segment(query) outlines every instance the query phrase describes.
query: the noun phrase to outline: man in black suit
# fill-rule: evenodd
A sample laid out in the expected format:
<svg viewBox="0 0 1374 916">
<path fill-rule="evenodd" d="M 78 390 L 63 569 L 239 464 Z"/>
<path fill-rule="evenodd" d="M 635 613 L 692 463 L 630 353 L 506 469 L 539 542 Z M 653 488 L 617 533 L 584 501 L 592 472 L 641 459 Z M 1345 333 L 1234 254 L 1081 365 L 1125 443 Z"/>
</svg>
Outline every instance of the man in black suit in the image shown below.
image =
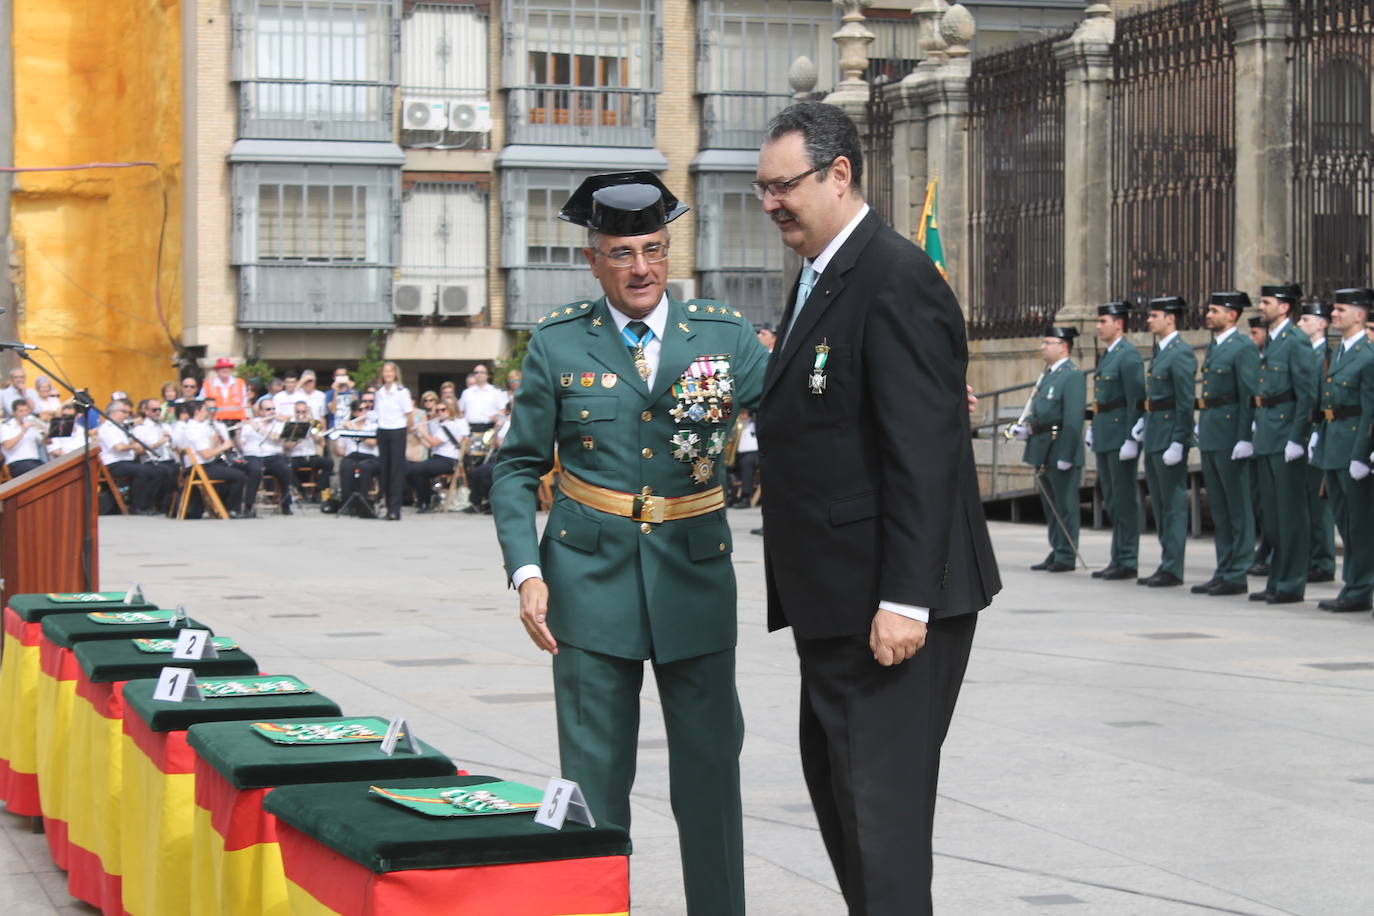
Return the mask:
<svg viewBox="0 0 1374 916">
<path fill-rule="evenodd" d="M 766 374 L 758 426 L 762 460 L 768 465 L 770 499 L 764 502 L 769 628 L 792 627 L 801 669 L 800 746 L 803 768 L 825 843 L 851 914 L 930 914 L 931 842 L 940 753 L 966 667 L 977 617 L 1001 586 L 978 492 L 965 395 L 967 348 L 962 310 L 930 258 L 871 213 L 859 190 L 863 157 L 855 125 L 838 108 L 805 101 L 780 112 L 769 124 L 754 187 L 787 246 L 804 258 Z"/>
</svg>

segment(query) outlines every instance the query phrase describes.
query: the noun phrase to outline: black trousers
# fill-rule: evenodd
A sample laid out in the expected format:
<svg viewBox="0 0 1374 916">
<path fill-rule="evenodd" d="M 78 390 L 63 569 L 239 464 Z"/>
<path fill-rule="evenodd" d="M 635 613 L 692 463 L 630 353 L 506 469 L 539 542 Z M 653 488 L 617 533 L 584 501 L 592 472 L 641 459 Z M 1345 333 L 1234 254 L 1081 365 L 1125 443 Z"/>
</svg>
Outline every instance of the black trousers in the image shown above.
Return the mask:
<svg viewBox="0 0 1374 916">
<path fill-rule="evenodd" d="M 414 495 L 416 508 L 425 508 L 434 496 L 431 489 L 434 478 L 440 475 L 451 473 L 455 465 L 455 459 L 441 456 L 432 456 L 424 461 L 407 463 L 406 473 L 408 484 Z"/>
<path fill-rule="evenodd" d="M 245 456 L 242 468 L 246 476 L 243 501 L 243 508 L 245 512 L 253 509 L 263 475 L 268 474 L 276 479 L 281 497 L 281 505 L 288 508 L 291 504 L 291 491 L 295 481 L 292 466 L 283 455 L 265 456 Z"/>
<path fill-rule="evenodd" d="M 105 466 L 115 480 L 126 479 L 130 481 L 131 500 L 133 504 L 130 508 L 136 511 L 145 511 L 154 505 L 154 501 L 160 498 L 164 477 L 160 471 L 147 464 L 131 460 L 111 462 Z"/>
<path fill-rule="evenodd" d="M 172 498 L 177 494 L 181 471 L 181 465 L 175 461 L 151 461 L 144 465 L 149 468 L 154 469 L 161 477 L 158 493 L 155 506 L 160 511 L 167 512 Z"/>
<path fill-rule="evenodd" d="M 892 667 L 882 667 L 872 657 L 867 634 L 819 640 L 796 639 L 801 671 L 800 751 L 804 774 L 825 844 L 851 916 L 927 916 L 931 913 L 932 837 L 941 745 L 948 730 L 968 660 L 978 615 L 966 614 L 930 622 L 926 644 L 913 659 Z"/>
<path fill-rule="evenodd" d="M 748 505 L 752 498 L 755 481 L 754 480 L 756 472 L 759 466 L 759 451 L 737 452 L 736 469 L 740 479 L 741 487 L 740 491 L 742 504 Z"/>
<path fill-rule="evenodd" d="M 223 461 L 217 460 L 201 465 L 210 480 L 225 481 L 228 485 L 220 490 L 221 500 L 227 511 L 235 513 L 241 510 L 243 492 L 247 477 L 244 471 Z M 199 518 L 203 515 L 203 501 L 198 487 L 193 494 L 188 509 L 188 517 Z"/>
<path fill-rule="evenodd" d="M 468 471 L 468 480 L 470 499 L 470 505 L 479 509 L 485 508 L 488 504 L 490 491 L 492 486 L 494 470 L 496 463 L 494 459 L 471 467 Z"/>
<path fill-rule="evenodd" d="M 37 459 L 24 459 L 11 462 L 8 465 L 12 477 L 17 477 L 31 470 L 40 466 L 43 462 Z"/>
<path fill-rule="evenodd" d="M 316 492 L 329 486 L 334 467 L 332 458 L 322 455 L 303 457 L 294 457 L 289 459 L 289 463 L 293 472 L 306 468 L 315 470 Z M 299 476 L 293 475 L 298 483 Z"/>
<path fill-rule="evenodd" d="M 380 454 L 382 489 L 386 499 L 386 511 L 388 515 L 400 516 L 404 494 L 405 478 L 405 449 L 407 432 L 405 428 L 378 429 L 376 439 Z"/>
<path fill-rule="evenodd" d="M 373 480 L 381 471 L 381 462 L 378 456 L 355 452 L 342 457 L 340 464 L 340 497 L 343 502 L 347 502 L 355 492 L 366 500 Z"/>
</svg>

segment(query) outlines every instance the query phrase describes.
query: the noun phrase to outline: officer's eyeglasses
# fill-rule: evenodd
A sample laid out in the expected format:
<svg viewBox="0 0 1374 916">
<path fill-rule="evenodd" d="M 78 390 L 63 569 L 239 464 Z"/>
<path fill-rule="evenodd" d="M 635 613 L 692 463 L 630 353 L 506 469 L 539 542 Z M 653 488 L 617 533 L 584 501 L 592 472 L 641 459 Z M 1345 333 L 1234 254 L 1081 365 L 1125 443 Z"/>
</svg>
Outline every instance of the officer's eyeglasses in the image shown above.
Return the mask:
<svg viewBox="0 0 1374 916">
<path fill-rule="evenodd" d="M 769 193 L 776 199 L 782 199 L 803 179 L 818 172 L 829 168 L 836 161 L 832 160 L 788 179 L 782 179 L 768 182 L 752 181 L 750 185 L 757 198 L 762 201 Z"/>
<path fill-rule="evenodd" d="M 635 263 L 636 258 L 642 256 L 646 263 L 658 263 L 664 261 L 668 256 L 668 244 L 652 243 L 642 249 L 620 248 L 607 252 L 596 249 L 598 254 L 604 258 L 612 266 L 618 268 L 629 268 Z"/>
</svg>

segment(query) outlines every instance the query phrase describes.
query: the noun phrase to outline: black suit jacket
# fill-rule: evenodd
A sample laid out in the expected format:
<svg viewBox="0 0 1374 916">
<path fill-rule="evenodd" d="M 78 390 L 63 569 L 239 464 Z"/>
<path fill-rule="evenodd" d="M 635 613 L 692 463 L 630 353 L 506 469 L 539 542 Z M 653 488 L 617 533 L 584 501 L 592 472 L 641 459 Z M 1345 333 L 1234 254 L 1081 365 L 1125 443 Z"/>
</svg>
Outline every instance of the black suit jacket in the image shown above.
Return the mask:
<svg viewBox="0 0 1374 916">
<path fill-rule="evenodd" d="M 931 608 L 931 620 L 986 608 L 1001 585 L 981 505 L 972 450 L 965 389 L 967 346 L 963 316 L 952 292 L 926 254 L 892 230 L 871 210 L 828 264 L 793 327 L 771 357 L 756 425 L 766 477 L 765 552 L 769 630 L 791 625 L 802 639 L 867 634 L 880 599 Z M 819 344 L 830 346 L 825 393 L 813 394 L 808 383 Z"/>
</svg>

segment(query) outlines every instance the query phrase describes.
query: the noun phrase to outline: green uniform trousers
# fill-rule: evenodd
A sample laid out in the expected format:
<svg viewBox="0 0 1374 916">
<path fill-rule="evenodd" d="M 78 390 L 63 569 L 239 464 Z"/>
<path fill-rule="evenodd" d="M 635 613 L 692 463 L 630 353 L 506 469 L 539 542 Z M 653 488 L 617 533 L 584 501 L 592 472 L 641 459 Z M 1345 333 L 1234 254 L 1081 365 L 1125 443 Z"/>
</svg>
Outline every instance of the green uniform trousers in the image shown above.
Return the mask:
<svg viewBox="0 0 1374 916">
<path fill-rule="evenodd" d="M 1048 526 L 1048 538 L 1054 562 L 1076 568 L 1080 526 L 1080 512 L 1079 495 L 1082 472 L 1081 466 L 1074 466 L 1065 472 L 1054 467 L 1039 473 L 1041 502 Z"/>
<path fill-rule="evenodd" d="M 1232 461 L 1229 449 L 1201 451 L 1201 464 L 1215 531 L 1214 541 L 1216 557 L 1215 578 L 1228 584 L 1247 585 L 1247 571 L 1253 560 L 1255 522 L 1252 508 L 1251 459 Z"/>
<path fill-rule="evenodd" d="M 735 685 L 735 649 L 731 649 L 665 664 L 653 663 L 668 741 L 671 806 L 678 825 L 687 914 L 745 914 L 739 757 L 743 741 L 743 721 Z M 552 659 L 562 776 L 578 782 L 594 816 L 630 829 L 630 793 L 635 774 L 644 661 L 599 654 L 562 643 Z"/>
<path fill-rule="evenodd" d="M 1104 504 L 1112 525 L 1110 565 L 1127 568 L 1138 568 L 1138 553 L 1140 522 L 1139 498 L 1137 482 L 1139 455 L 1127 461 L 1120 460 L 1118 450 L 1095 452 L 1098 480 L 1102 488 Z"/>
<path fill-rule="evenodd" d="M 1187 492 L 1187 451 L 1185 448 L 1184 459 L 1172 467 L 1164 464 L 1162 451 L 1146 454 L 1146 480 L 1161 549 L 1161 558 L 1158 570 L 1169 573 L 1182 580 L 1184 573 L 1184 558 L 1188 529 Z"/>
<path fill-rule="evenodd" d="M 1306 474 L 1309 526 L 1310 568 L 1325 573 L 1335 573 L 1335 530 L 1332 504 L 1329 489 L 1327 499 L 1322 499 L 1319 492 L 1326 472 L 1307 463 Z"/>
<path fill-rule="evenodd" d="M 1339 598 L 1368 602 L 1374 595 L 1374 476 L 1368 476 L 1360 481 L 1354 481 L 1346 469 L 1325 471 L 1328 496 L 1331 500 L 1335 525 L 1340 532 L 1344 549 L 1341 572 L 1344 583 Z"/>
<path fill-rule="evenodd" d="M 1252 534 L 1255 541 L 1252 564 L 1268 565 L 1272 557 L 1272 545 L 1269 541 L 1262 514 L 1262 502 L 1260 494 L 1260 474 L 1258 468 L 1259 458 L 1253 458 L 1251 464 L 1250 482 L 1251 486 L 1251 504 L 1255 519 L 1256 531 Z"/>
<path fill-rule="evenodd" d="M 1282 452 L 1255 457 L 1261 500 L 1261 514 L 1266 538 L 1272 547 L 1270 571 L 1265 590 L 1304 596 L 1310 557 L 1305 461 L 1301 459 L 1287 463 Z"/>
</svg>

